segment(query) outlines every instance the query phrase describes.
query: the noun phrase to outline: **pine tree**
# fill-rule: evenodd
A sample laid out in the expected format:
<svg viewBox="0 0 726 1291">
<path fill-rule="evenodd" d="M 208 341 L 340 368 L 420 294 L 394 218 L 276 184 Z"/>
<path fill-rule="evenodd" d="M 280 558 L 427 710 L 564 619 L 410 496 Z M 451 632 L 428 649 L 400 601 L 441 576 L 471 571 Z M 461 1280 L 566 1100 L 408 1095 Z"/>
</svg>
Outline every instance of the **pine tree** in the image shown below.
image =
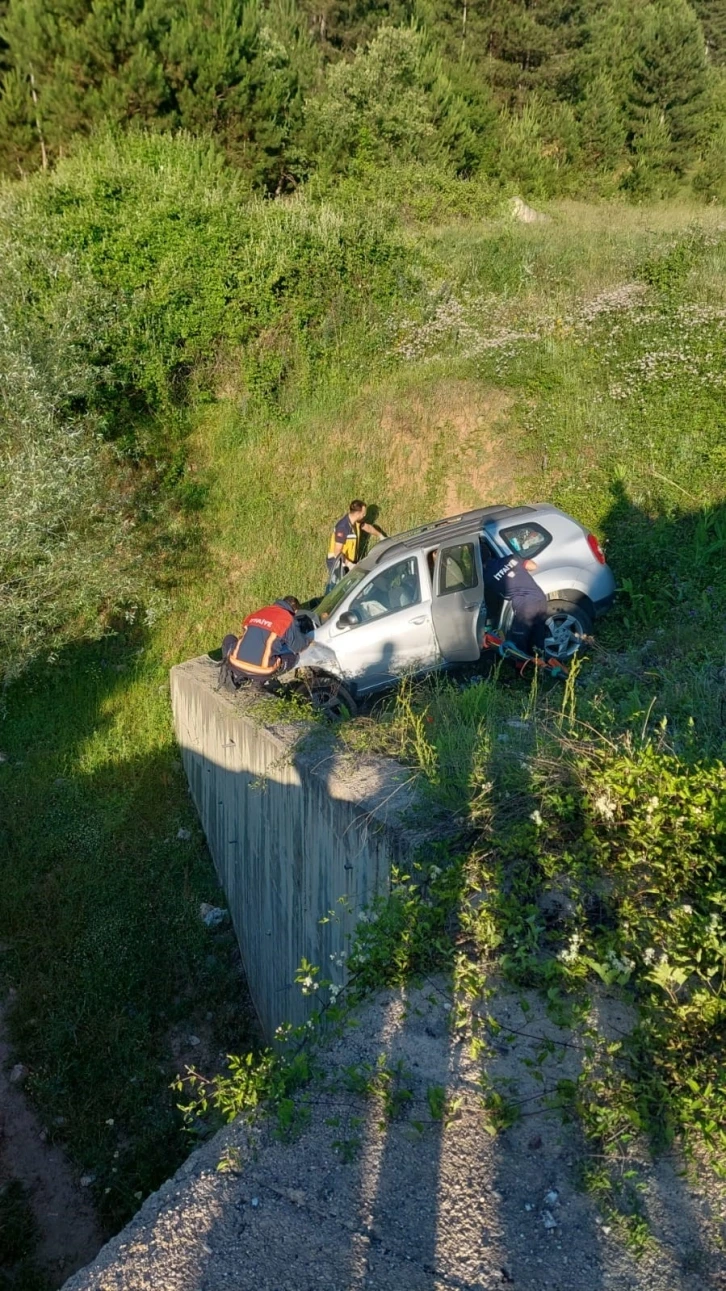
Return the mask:
<svg viewBox="0 0 726 1291">
<path fill-rule="evenodd" d="M 673 141 L 668 127 L 665 112 L 653 105 L 645 111 L 633 140 L 633 166 L 624 186 L 639 198 L 665 197 L 673 188 L 678 176 L 673 164 Z"/>
<path fill-rule="evenodd" d="M 701 23 L 704 33 L 708 57 L 714 65 L 724 65 L 726 61 L 726 0 L 691 0 L 691 4 Z"/>
<path fill-rule="evenodd" d="M 635 134 L 641 138 L 655 129 L 653 123 L 661 116 L 672 141 L 674 158 L 681 169 L 686 165 L 695 142 L 704 135 L 709 123 L 709 96 L 710 84 L 703 34 L 698 20 L 686 0 L 656 0 L 648 6 L 635 53 L 629 97 L 630 115 Z"/>
<path fill-rule="evenodd" d="M 233 160 L 251 170 L 257 180 L 278 183 L 285 169 L 284 156 L 291 113 L 301 117 L 302 105 L 301 84 L 284 43 L 265 23 L 257 2 L 246 0 L 177 0 L 176 12 L 161 45 L 165 66 L 177 107 L 178 122 L 195 133 L 213 132 L 222 142 Z"/>
<path fill-rule="evenodd" d="M 413 17 L 414 7 L 412 0 L 300 0 L 301 8 L 306 17 L 311 35 L 327 56 L 332 57 L 342 51 L 352 51 L 372 40 L 381 24 L 398 25 L 407 23 Z"/>
<path fill-rule="evenodd" d="M 602 0 L 484 0 L 418 0 L 417 11 L 429 29 L 433 31 L 450 58 L 463 56 L 476 65 L 493 85 L 500 100 L 510 105 L 523 103 L 532 91 L 546 97 L 575 98 L 579 55 L 588 38 L 588 23 Z"/>
<path fill-rule="evenodd" d="M 589 84 L 579 110 L 579 115 L 583 156 L 589 166 L 601 171 L 613 171 L 624 156 L 626 135 L 621 108 L 611 78 L 600 72 Z"/>
<path fill-rule="evenodd" d="M 139 120 L 218 136 L 233 160 L 249 169 L 258 182 L 275 188 L 286 183 L 296 135 L 302 128 L 303 96 L 315 77 L 317 59 L 301 15 L 291 0 L 272 0 L 264 9 L 257 0 L 49 0 L 9 0 L 5 30 L 11 72 L 0 90 L 0 126 L 5 127 L 3 154 L 11 169 L 51 162 L 70 138 L 104 119 L 120 124 Z"/>
<path fill-rule="evenodd" d="M 41 164 L 42 156 L 37 127 L 33 125 L 32 105 L 27 78 L 23 77 L 12 67 L 4 75 L 0 84 L 0 171 L 16 177 L 25 173 L 26 169 Z"/>
<path fill-rule="evenodd" d="M 612 83 L 617 101 L 624 110 L 629 103 L 629 94 L 632 82 L 633 66 L 639 41 L 652 0 L 609 0 L 593 14 L 589 29 L 589 42 L 580 55 L 584 89 L 599 75 L 606 76 Z"/>
<path fill-rule="evenodd" d="M 27 110 L 25 122 L 16 121 L 12 132 L 17 141 L 30 123 L 42 141 L 43 156 L 52 159 L 77 130 L 86 130 L 103 115 L 117 121 L 160 114 L 164 94 L 163 71 L 153 47 L 159 36 L 154 29 L 154 3 L 163 21 L 163 10 L 158 0 L 95 0 L 9 0 L 4 30 L 10 64 L 19 82 L 26 87 Z M 6 94 L 0 102 L 0 116 L 10 112 L 1 106 Z"/>
</svg>

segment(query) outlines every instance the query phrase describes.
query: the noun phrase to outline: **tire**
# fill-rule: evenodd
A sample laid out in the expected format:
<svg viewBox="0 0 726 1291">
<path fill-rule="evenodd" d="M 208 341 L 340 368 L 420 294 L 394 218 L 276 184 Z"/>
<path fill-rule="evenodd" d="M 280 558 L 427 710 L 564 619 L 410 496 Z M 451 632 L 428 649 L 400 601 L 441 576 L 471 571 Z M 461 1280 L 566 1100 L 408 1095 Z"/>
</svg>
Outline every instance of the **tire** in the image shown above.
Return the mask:
<svg viewBox="0 0 726 1291">
<path fill-rule="evenodd" d="M 305 680 L 305 691 L 315 712 L 320 714 L 330 721 L 338 721 L 357 716 L 358 709 L 352 695 L 339 679 L 325 673 L 314 673 Z"/>
<path fill-rule="evenodd" d="M 551 657 L 563 661 L 573 658 L 586 644 L 581 638 L 590 636 L 593 629 L 593 618 L 585 604 L 564 600 L 553 600 L 548 603 L 548 615 L 547 622 L 548 634 L 545 644 L 546 653 Z"/>
</svg>

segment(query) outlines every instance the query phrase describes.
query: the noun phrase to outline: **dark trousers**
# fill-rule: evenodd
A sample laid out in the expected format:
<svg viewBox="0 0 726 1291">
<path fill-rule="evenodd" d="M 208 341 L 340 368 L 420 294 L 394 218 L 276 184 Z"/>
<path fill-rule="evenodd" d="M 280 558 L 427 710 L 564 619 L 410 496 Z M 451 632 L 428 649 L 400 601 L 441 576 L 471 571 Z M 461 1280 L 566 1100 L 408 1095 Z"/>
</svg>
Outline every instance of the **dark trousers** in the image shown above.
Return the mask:
<svg viewBox="0 0 726 1291">
<path fill-rule="evenodd" d="M 515 616 L 507 633 L 507 639 L 525 654 L 532 655 L 534 651 L 543 654 L 548 630 L 544 613 L 530 619 L 522 619 Z"/>
</svg>

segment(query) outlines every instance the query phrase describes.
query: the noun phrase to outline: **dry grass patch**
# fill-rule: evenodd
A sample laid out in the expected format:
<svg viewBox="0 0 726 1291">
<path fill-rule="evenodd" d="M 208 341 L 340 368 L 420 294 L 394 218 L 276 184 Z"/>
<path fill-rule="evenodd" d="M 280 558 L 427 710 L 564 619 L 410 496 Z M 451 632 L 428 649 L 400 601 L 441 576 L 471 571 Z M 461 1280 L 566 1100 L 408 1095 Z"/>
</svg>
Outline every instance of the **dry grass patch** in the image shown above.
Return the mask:
<svg viewBox="0 0 726 1291">
<path fill-rule="evenodd" d="M 525 464 L 518 442 L 519 434 L 511 419 L 512 398 L 508 393 L 465 380 L 442 380 L 415 394 L 403 390 L 385 404 L 381 419 L 381 429 L 386 438 L 386 473 L 389 490 L 393 495 L 408 496 L 414 481 L 418 489 L 425 483 L 427 496 L 448 514 L 490 503 L 506 503 L 518 500 L 518 481 Z"/>
</svg>

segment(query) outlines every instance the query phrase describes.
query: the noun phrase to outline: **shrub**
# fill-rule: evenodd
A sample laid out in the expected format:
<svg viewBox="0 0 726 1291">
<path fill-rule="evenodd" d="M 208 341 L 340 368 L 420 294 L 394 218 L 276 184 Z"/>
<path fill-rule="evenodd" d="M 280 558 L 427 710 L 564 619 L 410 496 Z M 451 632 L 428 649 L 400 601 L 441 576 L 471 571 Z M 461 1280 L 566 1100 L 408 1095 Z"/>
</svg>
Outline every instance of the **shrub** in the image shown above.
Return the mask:
<svg viewBox="0 0 726 1291">
<path fill-rule="evenodd" d="M 481 151 L 465 100 L 454 89 L 440 58 L 433 51 L 422 33 L 412 28 L 383 27 L 367 48 L 358 51 L 353 62 L 332 64 L 327 73 L 324 92 L 307 104 L 307 133 L 311 154 L 317 157 L 324 169 L 344 173 L 354 162 L 450 162 L 457 171 L 468 171 L 475 165 Z"/>
<path fill-rule="evenodd" d="M 14 667 L 52 635 L 53 648 L 70 632 L 91 630 L 99 608 L 135 600 L 147 583 L 133 554 L 131 511 L 119 510 L 119 460 L 149 467 L 169 483 L 183 483 L 185 428 L 196 398 L 212 392 L 219 358 L 236 367 L 237 395 L 245 407 L 277 403 L 291 384 L 311 382 L 332 347 L 338 356 L 348 343 L 351 362 L 360 362 L 380 346 L 392 300 L 414 279 L 391 218 L 358 201 L 337 209 L 300 198 L 277 203 L 252 198 L 245 183 L 210 143 L 137 132 L 125 135 L 106 130 L 51 172 L 5 189 L 0 198 L 0 229 L 6 272 L 0 290 L 0 366 L 6 426 L 0 451 L 7 503 L 0 527 L 4 571 L 3 652 Z"/>
<path fill-rule="evenodd" d="M 23 254 L 5 239 L 0 243 L 4 269 L 0 286 L 0 478 L 3 494 L 0 526 L 0 674 L 14 672 L 39 651 L 51 659 L 70 634 L 98 628 L 100 607 L 109 611 L 137 597 L 146 581 L 136 566 L 132 521 L 121 512 L 112 481 L 112 468 L 99 441 L 100 419 L 87 411 L 101 372 L 97 335 L 112 314 L 107 298 L 80 275 L 72 259 Z"/>
</svg>

